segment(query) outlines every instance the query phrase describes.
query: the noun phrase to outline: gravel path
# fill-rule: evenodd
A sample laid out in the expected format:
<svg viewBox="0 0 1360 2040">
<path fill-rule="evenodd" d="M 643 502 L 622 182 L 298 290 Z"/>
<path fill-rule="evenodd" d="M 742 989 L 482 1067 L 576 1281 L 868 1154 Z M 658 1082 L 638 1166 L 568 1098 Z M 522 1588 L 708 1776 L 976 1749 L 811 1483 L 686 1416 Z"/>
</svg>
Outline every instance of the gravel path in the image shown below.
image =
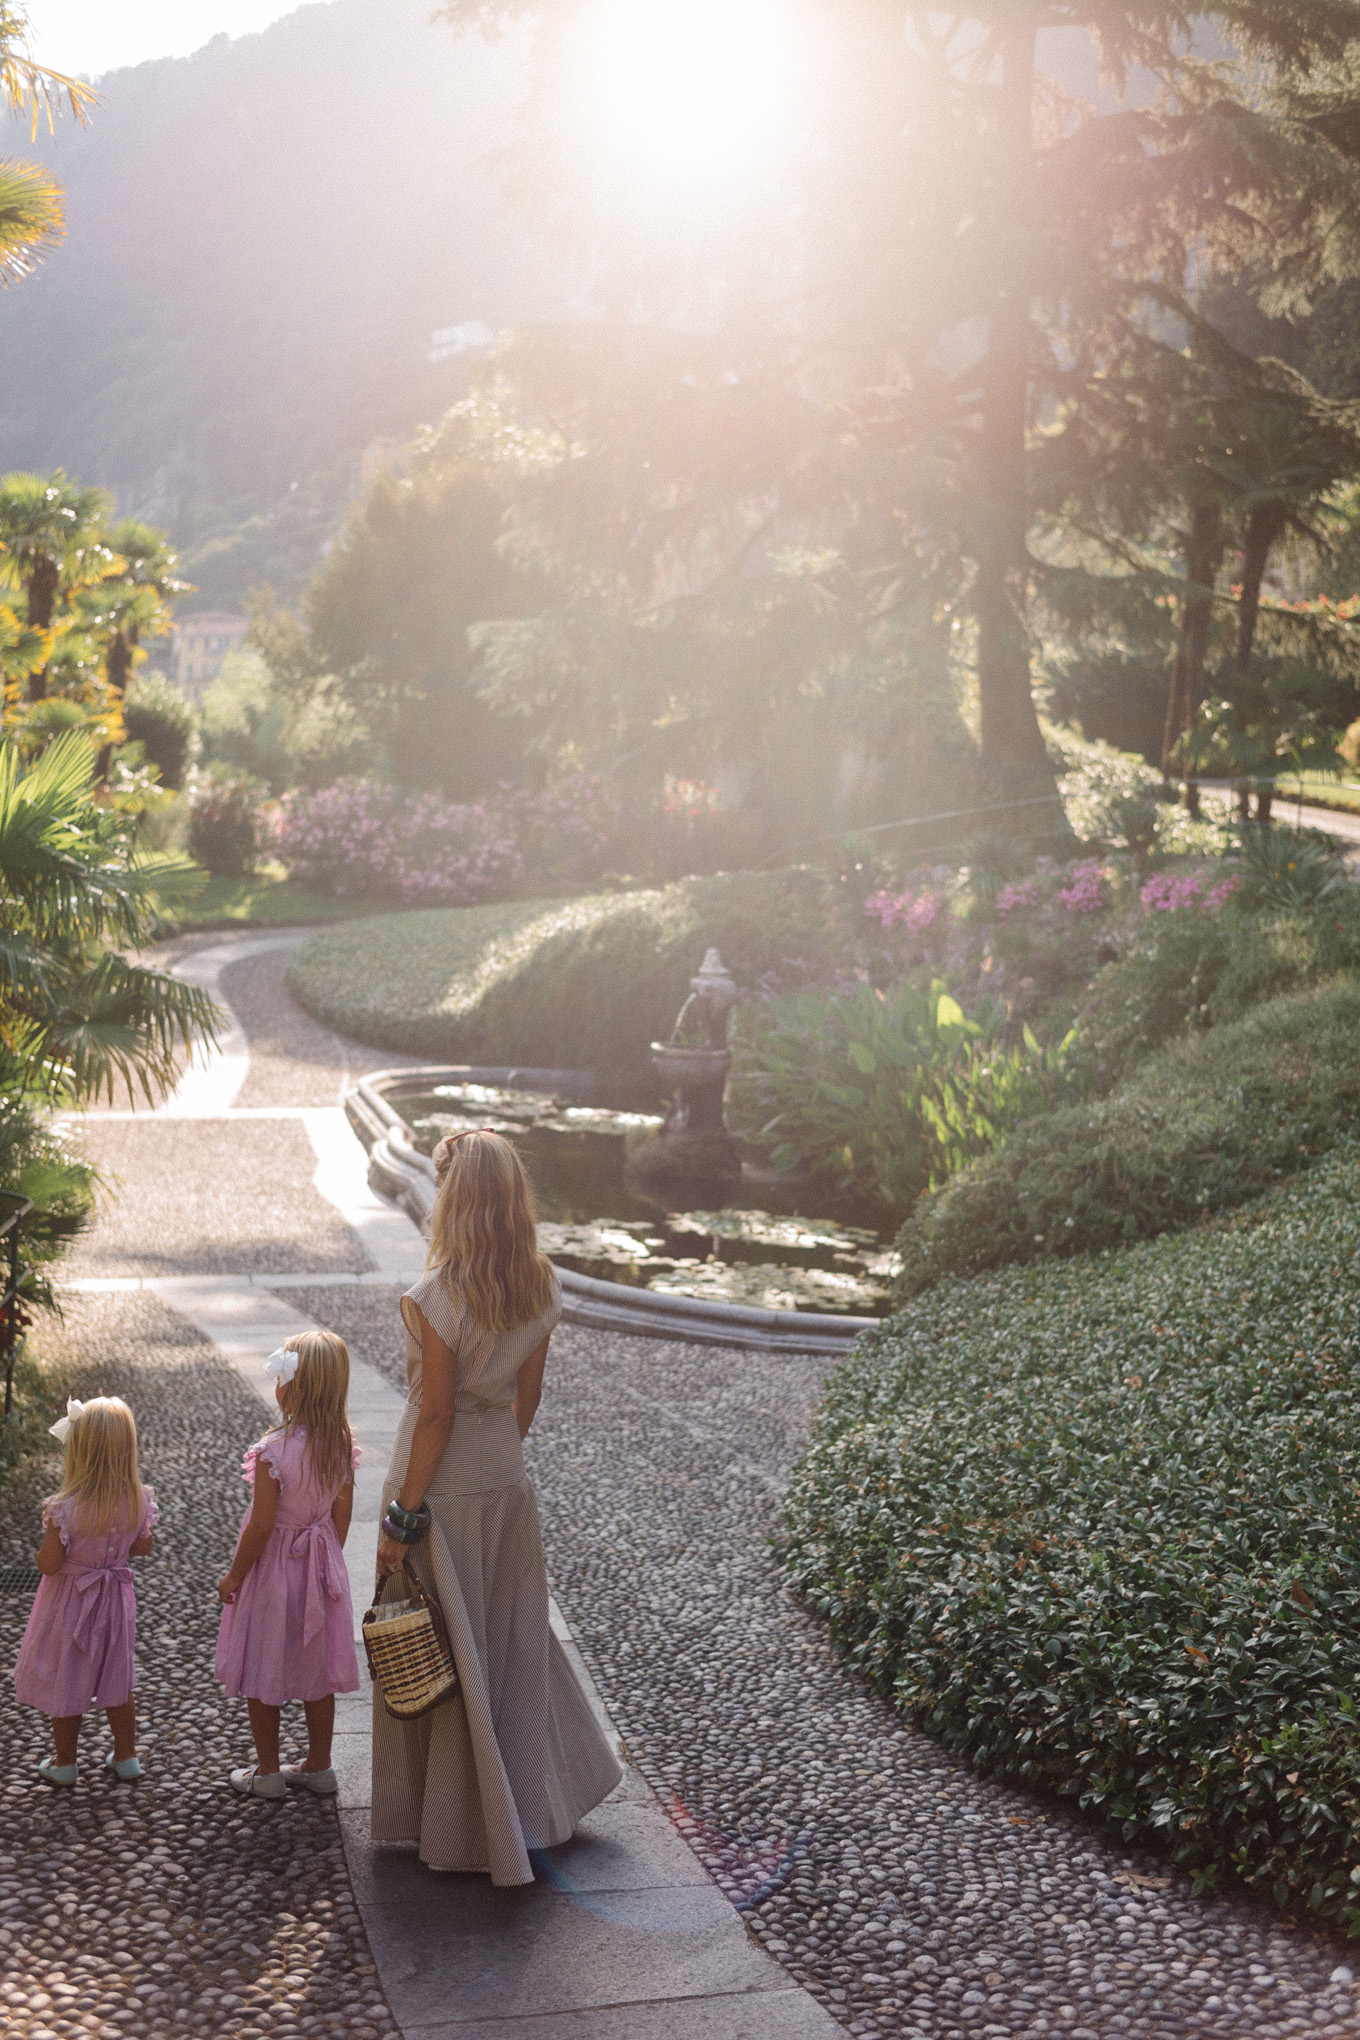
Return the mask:
<svg viewBox="0 0 1360 2040">
<path fill-rule="evenodd" d="M 351 1889 L 334 1806 L 300 1795 L 279 1807 L 241 1802 L 224 1782 L 231 1765 L 251 1760 L 244 1704 L 226 1700 L 211 1673 L 219 1611 L 214 1584 L 229 1557 L 247 1493 L 239 1475 L 239 1454 L 263 1430 L 261 1405 L 204 1342 L 153 1298 L 135 1294 L 68 1298 L 64 1328 L 43 1327 L 42 1346 L 71 1393 L 121 1393 L 137 1411 L 143 1472 L 158 1494 L 162 1517 L 152 1558 L 136 1562 L 139 1610 L 139 1741 L 148 1776 L 137 1786 L 119 1786 L 101 1769 L 110 1738 L 101 1715 L 86 1717 L 80 1785 L 62 1794 L 39 1782 L 32 1767 L 51 1745 L 45 1716 L 7 1704 L 0 1712 L 0 2031 L 16 2040 L 83 2034 L 161 2040 L 181 2035 L 220 2035 L 241 2040 L 337 2035 L 337 2040 L 400 2040 L 380 1990 Z M 39 1537 L 38 1503 L 60 1475 L 56 1459 L 9 1486 L 0 1502 L 0 1563 L 27 1562 Z M 0 1654 L 12 1665 L 31 1596 L 0 1595 Z M 289 1758 L 304 1746 L 300 1708 L 284 1710 Z"/>
<path fill-rule="evenodd" d="M 821 1625 L 784 1594 L 768 1551 L 782 1483 L 821 1389 L 820 1362 L 695 1348 L 564 1327 L 554 1340 L 547 1394 L 531 1442 L 554 1589 L 630 1751 L 765 1946 L 855 2034 L 948 2040 L 1067 2034 L 1073 2040 L 1277 2040 L 1304 2032 L 1346 2040 L 1360 2034 L 1360 2003 L 1342 1944 L 1232 1894 L 1197 1900 L 1188 1882 L 1055 1803 L 982 1782 L 840 1670 Z M 85 1977 L 105 1976 L 120 1933 L 146 1987 L 181 1991 L 104 2027 L 125 2032 L 322 2033 L 384 2033 L 327 1808 L 286 1808 L 268 1830 L 233 1807 L 217 1780 L 243 1747 L 241 1728 L 210 1688 L 211 1570 L 228 1544 L 241 1499 L 231 1460 L 260 1422 L 242 1388 L 164 1312 L 135 1297 L 77 1304 L 67 1334 L 76 1363 L 99 1353 L 104 1383 L 128 1381 L 144 1420 L 147 1468 L 163 1495 L 204 1496 L 198 1519 L 181 1502 L 187 1564 L 143 1567 L 148 1751 L 160 1767 L 135 1795 L 86 1784 L 65 1809 L 10 1765 L 6 1826 L 18 1915 L 2 1909 L 10 1976 L 47 1996 L 91 1949 L 64 1925 L 66 1890 L 102 1938 Z M 241 1239 L 285 1256 L 253 1267 L 318 1273 L 317 1284 L 279 1292 L 399 1382 L 402 1350 L 395 1289 L 324 1280 L 363 1258 L 335 1241 L 308 1203 L 311 1155 L 281 1146 L 252 1151 L 246 1121 L 155 1128 L 190 1140 L 145 1195 L 143 1231 L 121 1218 L 118 1253 L 224 1268 Z M 271 1042 L 267 1103 L 332 1103 L 343 1057 L 288 1015 L 278 955 L 233 968 L 230 986 Z M 85 2030 L 28 1997 L 16 2035 Z M 179 1209 L 220 1131 L 211 1199 Z M 159 1715 L 155 1690 L 177 1656 L 186 1700 Z M 89 1895 L 73 1875 L 79 1847 L 101 1849 L 101 1881 Z M 261 1154 L 285 1196 L 262 1225 Z M 356 1988 L 365 2009 L 351 2018 L 325 2010 Z M 277 2008 L 296 1980 L 301 2006 Z M 43 1724 L 23 1725 L 34 1752 Z M 149 1879 L 140 1860 L 160 1848 Z"/>
<path fill-rule="evenodd" d="M 63 1264 L 64 1276 L 287 1273 L 366 1271 L 372 1264 L 351 1229 L 311 1185 L 317 1159 L 302 1123 L 295 1120 L 173 1120 L 148 1117 L 135 1119 L 89 1118 L 79 1130 L 80 1144 L 105 1177 L 95 1229 L 77 1242 Z"/>
<path fill-rule="evenodd" d="M 347 1041 L 324 1028 L 292 1001 L 282 984 L 290 952 L 273 952 L 228 966 L 222 973 L 222 993 L 237 1015 L 250 1041 L 251 1068 L 237 1101 L 241 1107 L 336 1105 L 348 1086 L 370 1070 L 400 1066 L 414 1059 Z"/>
</svg>

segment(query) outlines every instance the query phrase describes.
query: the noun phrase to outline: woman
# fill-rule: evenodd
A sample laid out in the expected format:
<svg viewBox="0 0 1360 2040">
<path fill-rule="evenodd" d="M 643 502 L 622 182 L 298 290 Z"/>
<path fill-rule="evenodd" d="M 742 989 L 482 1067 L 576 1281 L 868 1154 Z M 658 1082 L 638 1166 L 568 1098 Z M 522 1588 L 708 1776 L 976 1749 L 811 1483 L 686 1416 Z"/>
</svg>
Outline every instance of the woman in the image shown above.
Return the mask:
<svg viewBox="0 0 1360 2040">
<path fill-rule="evenodd" d="M 372 1837 L 379 1844 L 417 1842 L 422 1860 L 441 1871 L 488 1870 L 498 1886 L 533 1882 L 528 1851 L 559 1845 L 623 1775 L 549 1624 L 547 1583 L 534 1491 L 525 1472 L 521 1444 L 539 1404 L 550 1335 L 561 1314 L 560 1286 L 550 1263 L 539 1252 L 530 1190 L 515 1150 L 496 1133 L 478 1129 L 443 1139 L 433 1154 L 437 1181 L 426 1276 L 400 1300 L 407 1336 L 408 1397 L 388 1472 L 377 1566 L 384 1575 L 409 1561 L 443 1608 L 461 1693 L 411 1724 L 390 1718 L 375 1692 Z"/>
</svg>

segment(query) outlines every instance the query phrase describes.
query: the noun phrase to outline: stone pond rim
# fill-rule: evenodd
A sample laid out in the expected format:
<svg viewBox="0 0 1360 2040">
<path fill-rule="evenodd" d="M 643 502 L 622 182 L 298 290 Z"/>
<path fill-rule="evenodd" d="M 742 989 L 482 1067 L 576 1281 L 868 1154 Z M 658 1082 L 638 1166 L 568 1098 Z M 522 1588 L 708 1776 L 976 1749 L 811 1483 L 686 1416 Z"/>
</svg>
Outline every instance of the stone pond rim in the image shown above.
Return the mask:
<svg viewBox="0 0 1360 2040">
<path fill-rule="evenodd" d="M 863 1332 L 881 1324 L 881 1319 L 759 1308 L 623 1286 L 560 1268 L 566 1322 L 619 1332 L 703 1344 L 840 1358 Z M 404 1210 L 424 1233 L 435 1193 L 434 1165 L 412 1140 L 410 1129 L 390 1101 L 393 1097 L 421 1095 L 443 1084 L 479 1084 L 543 1090 L 585 1102 L 594 1088 L 591 1072 L 483 1066 L 422 1065 L 370 1073 L 347 1091 L 343 1102 L 349 1121 L 369 1154 L 369 1186 Z"/>
</svg>

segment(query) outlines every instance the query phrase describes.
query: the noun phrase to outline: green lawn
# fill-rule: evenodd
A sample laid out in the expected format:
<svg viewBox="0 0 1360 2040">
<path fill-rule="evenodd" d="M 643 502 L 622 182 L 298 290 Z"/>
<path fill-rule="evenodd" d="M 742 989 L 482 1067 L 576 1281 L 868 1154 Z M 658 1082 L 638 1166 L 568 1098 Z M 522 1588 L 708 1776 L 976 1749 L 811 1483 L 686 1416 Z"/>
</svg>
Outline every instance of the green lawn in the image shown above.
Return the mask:
<svg viewBox="0 0 1360 2040">
<path fill-rule="evenodd" d="M 167 931 L 251 925 L 267 927 L 342 922 L 371 916 L 382 911 L 371 902 L 339 901 L 324 892 L 293 881 L 278 867 L 243 876 L 210 876 L 195 899 L 162 918 Z"/>
<path fill-rule="evenodd" d="M 1337 778 L 1321 772 L 1306 771 L 1301 775 L 1290 774 L 1277 781 L 1275 812 L 1280 819 L 1287 820 L 1287 806 L 1297 803 L 1301 784 L 1304 804 L 1325 807 L 1348 813 L 1360 813 L 1360 781 Z"/>
</svg>

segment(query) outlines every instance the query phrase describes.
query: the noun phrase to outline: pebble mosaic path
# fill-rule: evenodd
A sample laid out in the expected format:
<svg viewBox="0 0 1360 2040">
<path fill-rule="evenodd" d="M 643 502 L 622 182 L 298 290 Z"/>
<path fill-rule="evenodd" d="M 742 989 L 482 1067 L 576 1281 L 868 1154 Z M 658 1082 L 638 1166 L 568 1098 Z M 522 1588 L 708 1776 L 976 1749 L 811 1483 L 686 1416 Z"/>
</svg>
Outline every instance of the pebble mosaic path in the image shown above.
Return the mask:
<svg viewBox="0 0 1360 2040">
<path fill-rule="evenodd" d="M 865 2040 L 1285 2040 L 1285 2036 L 1360 2037 L 1360 1994 L 1344 1944 L 1229 1893 L 1202 1899 L 1153 1857 L 1122 1847 L 1065 1808 L 977 1780 L 842 1673 L 821 1629 L 781 1588 L 769 1554 L 779 1490 L 822 1386 L 822 1362 L 631 1339 L 563 1326 L 554 1341 L 548 1390 L 531 1442 L 553 1589 L 635 1765 L 757 1941 L 836 2021 Z M 220 1785 L 246 1747 L 239 1710 L 221 1699 L 209 1676 L 216 1613 L 204 1588 L 230 1548 L 243 1493 L 234 1455 L 260 1430 L 260 1407 L 184 1319 L 145 1292 L 73 1296 L 61 1335 L 45 1337 L 74 1388 L 114 1387 L 135 1401 L 164 1512 L 159 1555 L 139 1569 L 143 1667 L 140 1695 L 149 1780 L 134 1791 L 108 1784 L 93 1765 L 62 1806 L 27 1768 L 45 1746 L 45 1723 L 0 1704 L 0 2031 L 27 2040 L 50 2035 L 351 2036 L 395 2040 L 330 1806 L 293 1806 L 287 1831 L 232 1803 Z M 260 1144 L 213 1126 L 127 1129 L 126 1120 L 88 1128 L 99 1159 L 133 1179 L 144 1217 L 136 1228 L 115 1206 L 80 1253 L 80 1273 L 240 1269 L 239 1242 L 271 1247 L 252 1267 L 306 1315 L 333 1325 L 372 1366 L 400 1380 L 396 1285 L 356 1277 L 369 1265 L 358 1237 L 311 1188 L 312 1150 L 278 1144 L 262 1175 L 283 1176 L 283 1205 L 261 1226 Z M 282 987 L 283 951 L 250 957 L 223 979 L 252 1060 L 239 1103 L 264 1111 L 332 1106 L 347 1073 L 384 1059 L 335 1041 L 293 1008 Z M 587 2022 L 506 2017 L 496 2040 L 649 2040 L 673 2029 L 642 2006 Z M 0 1564 L 32 1551 L 38 1473 L 11 1486 L 0 1512 Z M 10 1665 L 28 1602 L 0 1595 L 0 1645 Z M 740 2024 L 714 2024 L 714 2040 L 772 2033 L 768 1997 Z"/>
</svg>

